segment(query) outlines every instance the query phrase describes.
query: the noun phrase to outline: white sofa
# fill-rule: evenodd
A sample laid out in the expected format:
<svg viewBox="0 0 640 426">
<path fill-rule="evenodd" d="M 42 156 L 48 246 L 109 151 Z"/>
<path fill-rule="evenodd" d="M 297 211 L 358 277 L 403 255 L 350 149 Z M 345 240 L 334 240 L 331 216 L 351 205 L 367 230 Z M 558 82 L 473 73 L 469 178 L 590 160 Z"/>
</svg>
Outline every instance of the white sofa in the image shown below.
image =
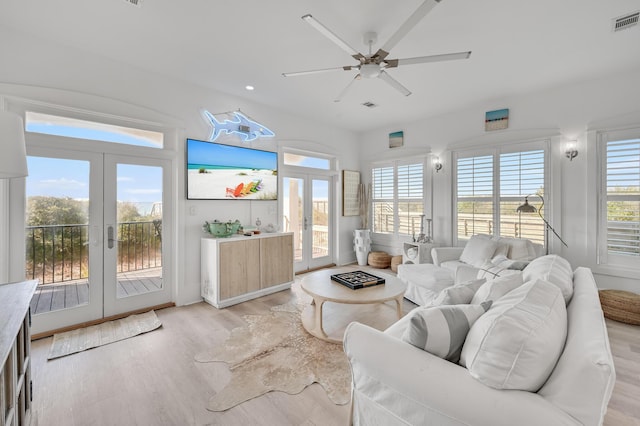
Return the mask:
<svg viewBox="0 0 640 426">
<path fill-rule="evenodd" d="M 431 302 L 442 289 L 455 284 L 479 278 L 493 279 L 497 276 L 513 273 L 525 266 L 528 262 L 542 255 L 544 250 L 542 245 L 534 243 L 529 240 L 503 237 L 493 237 L 485 235 L 474 235 L 464 247 L 434 247 L 431 252 L 434 264 L 408 264 L 398 265 L 397 277 L 407 284 L 405 298 L 418 305 L 423 306 Z"/>
<path fill-rule="evenodd" d="M 594 279 L 589 268 L 579 267 L 572 274 L 570 268 L 569 288 L 573 293 L 565 310 L 564 302 L 560 303 L 566 315 L 566 343 L 559 347 L 559 355 L 550 374 L 537 391 L 495 389 L 473 377 L 471 371 L 461 365 L 444 360 L 401 339 L 411 313 L 383 332 L 355 322 L 349 325 L 345 333 L 344 348 L 352 368 L 352 422 L 356 425 L 520 425 L 601 425 L 615 380 L 615 372 L 605 324 Z M 528 274 L 525 267 L 524 276 L 526 281 L 536 280 L 534 267 Z M 471 328 L 464 345 L 468 344 L 475 327 L 480 323 L 482 316 Z M 541 278 L 557 282 L 557 275 L 546 273 Z M 491 313 L 492 307 L 484 315 Z"/>
</svg>

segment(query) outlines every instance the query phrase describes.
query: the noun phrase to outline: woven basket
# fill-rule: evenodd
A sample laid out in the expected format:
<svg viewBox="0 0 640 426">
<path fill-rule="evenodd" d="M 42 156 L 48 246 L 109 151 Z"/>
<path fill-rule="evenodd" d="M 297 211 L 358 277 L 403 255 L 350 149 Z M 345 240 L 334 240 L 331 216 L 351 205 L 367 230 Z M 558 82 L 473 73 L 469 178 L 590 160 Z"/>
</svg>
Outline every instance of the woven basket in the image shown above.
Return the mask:
<svg viewBox="0 0 640 426">
<path fill-rule="evenodd" d="M 391 256 L 391 260 L 390 264 L 391 268 L 392 271 L 397 273 L 397 266 L 402 263 L 402 255 Z"/>
<path fill-rule="evenodd" d="M 599 295 L 601 304 L 604 315 L 606 318 L 625 323 L 635 325 L 640 325 L 640 295 L 631 292 L 620 290 L 600 290 Z"/>
<path fill-rule="evenodd" d="M 391 256 L 385 252 L 374 251 L 369 253 L 368 258 L 368 264 L 372 267 L 377 268 L 384 269 L 389 267 L 391 263 Z"/>
</svg>

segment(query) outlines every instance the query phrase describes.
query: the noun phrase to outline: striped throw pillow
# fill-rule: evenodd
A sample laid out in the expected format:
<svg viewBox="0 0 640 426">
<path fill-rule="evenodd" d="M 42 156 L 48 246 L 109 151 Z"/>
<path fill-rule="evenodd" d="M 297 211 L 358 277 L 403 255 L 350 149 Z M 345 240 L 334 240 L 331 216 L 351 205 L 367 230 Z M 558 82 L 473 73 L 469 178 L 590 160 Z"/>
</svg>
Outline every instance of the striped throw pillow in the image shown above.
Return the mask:
<svg viewBox="0 0 640 426">
<path fill-rule="evenodd" d="M 458 363 L 464 342 L 472 324 L 484 313 L 488 310 L 493 301 L 488 301 L 477 305 L 443 305 L 414 310 L 408 324 L 402 336 L 402 340 L 441 358 Z"/>
</svg>

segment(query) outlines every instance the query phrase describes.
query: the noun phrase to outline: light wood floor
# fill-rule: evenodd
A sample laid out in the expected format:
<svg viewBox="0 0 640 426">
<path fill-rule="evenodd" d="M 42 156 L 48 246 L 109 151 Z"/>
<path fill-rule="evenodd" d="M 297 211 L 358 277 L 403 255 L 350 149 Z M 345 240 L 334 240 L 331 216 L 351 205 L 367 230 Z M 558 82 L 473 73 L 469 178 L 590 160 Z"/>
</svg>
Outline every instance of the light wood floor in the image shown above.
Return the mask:
<svg viewBox="0 0 640 426">
<path fill-rule="evenodd" d="M 228 367 L 223 363 L 195 363 L 194 355 L 224 341 L 231 329 L 243 325 L 242 314 L 266 313 L 270 307 L 288 302 L 299 289 L 299 280 L 292 289 L 220 310 L 204 303 L 156 311 L 164 326 L 156 331 L 120 342 L 50 361 L 46 358 L 52 339 L 48 338 L 32 342 L 32 351 L 34 394 L 33 425 L 279 425 L 348 425 L 349 407 L 333 405 L 319 385 L 315 384 L 296 395 L 272 392 L 221 413 L 209 412 L 204 408 L 209 398 L 222 388 L 229 379 Z M 640 425 L 640 327 L 607 321 L 617 372 L 617 381 L 605 421 L 606 426 Z M 405 312 L 415 306 L 405 300 Z"/>
</svg>

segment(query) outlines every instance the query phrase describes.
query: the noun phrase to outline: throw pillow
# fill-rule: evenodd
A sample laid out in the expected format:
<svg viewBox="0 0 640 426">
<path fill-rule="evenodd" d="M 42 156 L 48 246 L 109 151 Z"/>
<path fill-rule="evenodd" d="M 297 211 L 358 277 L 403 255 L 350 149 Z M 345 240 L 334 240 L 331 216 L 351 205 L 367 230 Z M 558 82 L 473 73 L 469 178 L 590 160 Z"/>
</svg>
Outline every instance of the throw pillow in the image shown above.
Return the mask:
<svg viewBox="0 0 640 426">
<path fill-rule="evenodd" d="M 433 306 L 446 305 L 469 304 L 477 290 L 485 283 L 486 279 L 479 279 L 463 283 L 443 289 L 431 304 Z"/>
<path fill-rule="evenodd" d="M 565 259 L 557 255 L 547 255 L 538 258 L 529 263 L 523 270 L 523 279 L 526 281 L 541 279 L 556 285 L 561 291 L 566 304 L 568 304 L 573 294 L 573 271 L 569 262 Z"/>
<path fill-rule="evenodd" d="M 475 266 L 480 266 L 486 261 L 492 258 L 495 251 L 498 245 L 496 241 L 482 237 L 473 236 L 466 244 L 460 257 L 460 260 L 465 263 Z"/>
<path fill-rule="evenodd" d="M 494 265 L 491 261 L 488 261 L 483 264 L 477 267 L 477 271 L 476 278 L 484 278 L 488 281 L 495 279 L 499 277 L 514 274 L 520 272 L 518 271 L 508 269 L 508 267 L 505 262 L 499 266 Z"/>
<path fill-rule="evenodd" d="M 508 257 L 513 260 L 532 260 L 535 256 L 535 249 L 532 244 L 530 240 L 524 239 L 509 238 L 509 242 L 510 248 Z"/>
<path fill-rule="evenodd" d="M 492 309 L 477 320 L 469 332 L 462 350 L 460 364 L 466 366 L 471 376 L 486 385 L 498 389 L 514 389 L 535 392 L 545 383 L 552 371 L 564 347 L 567 333 L 567 312 L 561 292 L 557 286 L 542 280 L 528 282 L 513 290 L 494 303 Z"/>
<path fill-rule="evenodd" d="M 523 273 L 516 273 L 508 275 L 499 277 L 487 282 L 482 285 L 474 295 L 470 303 L 473 304 L 479 304 L 490 299 L 496 301 L 511 291 L 523 284 Z"/>
<path fill-rule="evenodd" d="M 472 324 L 483 314 L 488 310 L 492 302 L 488 301 L 480 305 L 450 305 L 416 309 L 412 313 L 407 327 L 402 336 L 402 340 L 441 358 L 457 363 L 460 357 L 461 349 Z"/>
</svg>

